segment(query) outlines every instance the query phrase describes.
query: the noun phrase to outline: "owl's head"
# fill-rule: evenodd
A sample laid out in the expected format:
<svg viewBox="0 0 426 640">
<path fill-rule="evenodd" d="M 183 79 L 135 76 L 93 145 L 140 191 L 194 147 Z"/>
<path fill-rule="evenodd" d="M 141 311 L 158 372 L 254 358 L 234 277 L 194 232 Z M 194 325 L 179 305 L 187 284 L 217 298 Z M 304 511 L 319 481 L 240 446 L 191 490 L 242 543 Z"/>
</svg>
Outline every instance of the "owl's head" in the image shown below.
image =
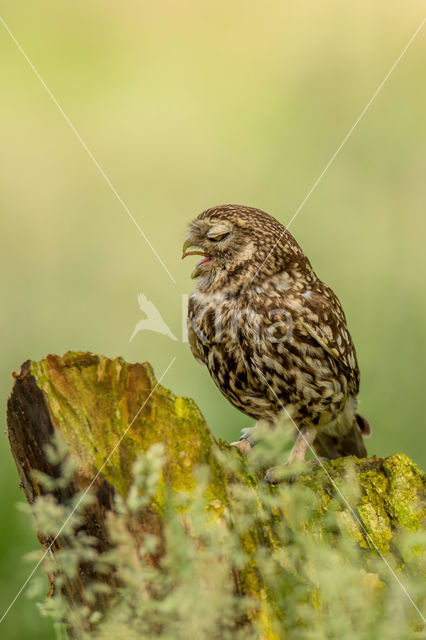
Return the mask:
<svg viewBox="0 0 426 640">
<path fill-rule="evenodd" d="M 271 216 L 261 210 L 240 205 L 220 205 L 204 211 L 190 224 L 188 236 L 183 246 L 183 258 L 193 254 L 202 256 L 191 275 L 192 279 L 200 277 L 200 285 L 204 287 L 214 284 L 223 285 L 227 283 L 248 282 L 263 275 L 265 277 L 283 269 L 286 263 L 286 256 L 294 255 L 295 248 L 300 249 L 285 227 Z"/>
</svg>

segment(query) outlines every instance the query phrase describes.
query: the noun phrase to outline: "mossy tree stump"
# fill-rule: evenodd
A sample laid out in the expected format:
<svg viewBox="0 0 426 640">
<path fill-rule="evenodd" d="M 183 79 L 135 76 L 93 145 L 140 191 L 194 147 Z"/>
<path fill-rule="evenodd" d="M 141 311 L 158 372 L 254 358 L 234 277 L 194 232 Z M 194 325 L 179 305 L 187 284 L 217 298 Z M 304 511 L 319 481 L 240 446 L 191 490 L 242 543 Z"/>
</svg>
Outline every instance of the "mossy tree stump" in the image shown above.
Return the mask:
<svg viewBox="0 0 426 640">
<path fill-rule="evenodd" d="M 85 529 L 96 538 L 99 551 L 105 551 L 110 545 L 106 523 L 108 513 L 114 509 L 114 498 L 118 494 L 126 497 L 131 479 L 131 468 L 140 453 L 159 441 L 164 445 L 165 459 L 160 489 L 150 505 L 140 511 L 137 536 L 150 532 L 162 538 L 163 499 L 166 489 L 190 494 L 195 485 L 194 471 L 201 465 L 207 466 L 210 472 L 206 495 L 207 504 L 219 519 L 224 510 L 233 511 L 233 496 L 228 490 L 230 471 L 221 462 L 218 452 L 227 450 L 240 466 L 238 472 L 232 471 L 233 481 L 255 488 L 262 479 L 247 468 L 239 452 L 215 440 L 194 400 L 178 397 L 156 382 L 151 366 L 147 363 L 129 364 L 121 358 L 110 359 L 90 353 L 69 352 L 62 357 L 51 355 L 39 362 L 27 361 L 21 366 L 8 402 L 8 432 L 12 452 L 27 500 L 31 503 L 45 492 L 33 472 L 37 470 L 56 478 L 59 469 L 49 462 L 44 449 L 56 431 L 60 433 L 77 465 L 72 484 L 64 490 L 54 489 L 55 497 L 60 501 L 90 486 L 95 499 L 85 514 Z M 340 459 L 326 465 L 327 471 L 336 482 L 344 476 L 349 467 L 358 479 L 360 492 L 356 507 L 357 518 L 351 522 L 352 533 L 362 547 L 387 554 L 395 532 L 400 527 L 414 530 L 419 527 L 424 510 L 421 505 L 424 477 L 414 463 L 402 453 L 384 459 L 372 458 L 362 460 Z M 322 469 L 313 469 L 299 481 L 317 492 L 321 511 L 326 511 L 333 494 Z M 235 591 L 257 598 L 265 598 L 261 578 L 252 566 L 252 571 L 244 574 L 234 571 L 230 579 L 235 581 Z M 96 571 L 93 566 L 82 564 L 78 580 L 67 585 L 66 594 L 71 601 L 82 601 L 84 582 L 93 578 Z M 260 522 L 251 536 L 272 549 L 275 544 L 272 522 Z M 62 539 L 39 536 L 44 547 L 60 548 Z M 97 576 L 115 587 L 114 574 Z M 108 598 L 100 596 L 97 605 L 106 607 Z M 151 560 L 155 564 L 161 554 L 161 546 Z M 55 578 L 49 576 L 53 592 Z"/>
</svg>

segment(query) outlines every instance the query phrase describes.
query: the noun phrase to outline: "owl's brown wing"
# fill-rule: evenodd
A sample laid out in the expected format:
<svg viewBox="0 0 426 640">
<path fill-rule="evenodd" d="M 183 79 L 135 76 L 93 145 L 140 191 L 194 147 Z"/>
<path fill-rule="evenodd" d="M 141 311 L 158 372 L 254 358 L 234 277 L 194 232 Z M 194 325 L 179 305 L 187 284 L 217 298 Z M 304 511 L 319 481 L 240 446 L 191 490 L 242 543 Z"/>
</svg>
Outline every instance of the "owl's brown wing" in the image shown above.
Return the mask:
<svg viewBox="0 0 426 640">
<path fill-rule="evenodd" d="M 341 304 L 331 289 L 322 284 L 318 286 L 318 290 L 308 291 L 297 295 L 296 300 L 302 307 L 299 321 L 302 329 L 323 348 L 326 353 L 332 357 L 337 364 L 341 372 L 345 374 L 350 382 L 351 391 L 356 394 L 359 389 L 359 370 L 354 346 L 346 324 L 346 319 Z"/>
<path fill-rule="evenodd" d="M 275 282 L 275 295 L 272 300 L 275 307 L 282 306 L 282 311 L 277 315 L 277 308 L 274 309 L 274 315 L 270 322 L 282 320 L 283 326 L 287 326 L 287 340 L 291 331 L 296 343 L 321 347 L 335 362 L 339 371 L 345 375 L 348 380 L 351 392 L 356 395 L 359 389 L 359 371 L 354 346 L 346 324 L 346 319 L 341 304 L 331 289 L 322 283 L 317 281 L 312 289 L 302 291 L 291 288 L 285 288 L 281 294 L 280 282 Z M 291 326 L 288 325 L 291 316 Z"/>
</svg>

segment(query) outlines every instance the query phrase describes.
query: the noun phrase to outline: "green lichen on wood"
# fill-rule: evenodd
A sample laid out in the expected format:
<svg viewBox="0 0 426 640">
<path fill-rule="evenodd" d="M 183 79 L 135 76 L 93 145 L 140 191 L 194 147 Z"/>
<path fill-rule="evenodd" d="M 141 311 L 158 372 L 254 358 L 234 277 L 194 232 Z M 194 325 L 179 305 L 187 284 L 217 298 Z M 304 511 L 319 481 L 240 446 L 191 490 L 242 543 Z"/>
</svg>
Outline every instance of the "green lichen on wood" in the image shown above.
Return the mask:
<svg viewBox="0 0 426 640">
<path fill-rule="evenodd" d="M 202 463 L 208 463 L 214 483 L 216 497 L 224 498 L 223 477 L 221 483 L 217 463 L 211 452 L 214 440 L 198 408 L 192 399 L 176 397 L 156 381 L 152 368 L 148 363 L 129 364 L 119 357 L 111 359 L 90 353 L 68 352 L 62 357 L 51 355 L 39 362 L 31 362 L 30 370 L 45 395 L 53 422 L 64 438 L 73 457 L 78 461 L 80 474 L 89 477 L 102 468 L 102 474 L 123 496 L 127 494 L 131 477 L 131 468 L 139 453 L 148 450 L 151 445 L 160 442 L 165 445 L 166 463 L 164 469 L 164 483 L 177 491 L 191 491 L 194 486 L 193 469 Z"/>
<path fill-rule="evenodd" d="M 420 529 L 426 516 L 425 494 L 426 476 L 413 461 L 400 452 L 383 459 L 373 456 L 367 459 L 359 459 L 350 456 L 323 463 L 323 468 L 319 466 L 309 473 L 299 478 L 300 483 L 313 489 L 319 500 L 319 506 L 316 513 L 318 522 L 322 527 L 322 518 L 332 502 L 337 500 L 341 505 L 342 524 L 345 520 L 347 530 L 358 540 L 362 547 L 386 553 L 389 549 L 397 527 L 413 530 Z M 356 493 L 352 499 L 347 499 L 348 493 Z"/>
<path fill-rule="evenodd" d="M 236 589 L 257 601 L 252 618 L 260 621 L 264 638 L 276 639 L 273 620 L 283 616 L 282 603 L 273 589 L 269 588 L 258 566 L 259 548 L 285 558 L 282 535 L 291 547 L 291 538 L 303 531 L 320 543 L 324 540 L 330 541 L 346 533 L 368 552 L 386 554 L 391 551 L 395 533 L 400 529 L 415 531 L 420 528 L 426 514 L 424 496 L 425 476 L 407 456 L 398 453 L 383 460 L 375 457 L 361 460 L 349 457 L 307 468 L 307 472 L 299 476 L 292 489 L 293 498 L 300 491 L 307 513 L 300 512 L 295 521 L 285 501 L 285 495 L 264 515 L 268 495 L 280 497 L 280 490 L 264 485 L 263 474 L 235 449 L 224 442 L 215 440 L 198 407 L 190 398 L 177 397 L 156 381 L 152 368 L 148 363 L 129 364 L 121 358 L 109 358 L 91 353 L 69 352 L 62 357 L 50 355 L 39 362 L 31 362 L 18 377 L 17 384 L 30 374 L 43 396 L 54 430 L 60 433 L 77 465 L 78 489 L 87 486 L 98 472 L 112 490 L 126 498 L 132 481 L 132 467 L 138 456 L 157 443 L 163 444 L 165 459 L 161 481 L 150 506 L 160 520 L 169 494 L 195 495 L 199 467 L 207 467 L 209 479 L 205 491 L 206 509 L 213 523 L 225 523 L 231 529 L 244 517 L 251 516 L 250 525 L 238 534 L 247 559 L 243 568 L 235 572 Z M 11 433 L 20 420 L 19 411 L 11 408 Z M 280 589 L 284 594 L 292 588 L 291 571 Z M 327 520 L 332 513 L 339 528 L 328 527 Z M 239 504 L 237 488 L 243 489 L 244 501 Z M 314 588 L 310 596 L 313 606 L 317 606 L 316 593 Z M 141 522 L 141 534 L 149 518 L 149 512 L 145 521 Z M 152 528 L 157 533 L 162 528 L 157 526 Z"/>
<path fill-rule="evenodd" d="M 45 395 L 53 421 L 63 436 L 83 475 L 89 477 L 102 468 L 102 474 L 123 496 L 128 492 L 132 465 L 141 451 L 147 451 L 152 444 L 160 442 L 165 446 L 164 484 L 177 492 L 191 492 L 194 487 L 194 470 L 201 464 L 207 464 L 210 470 L 209 498 L 219 512 L 229 500 L 227 485 L 233 474 L 223 468 L 215 452 L 231 450 L 228 444 L 215 441 L 201 413 L 192 399 L 175 396 L 156 381 L 152 368 L 148 363 L 129 364 L 120 357 L 110 359 L 96 354 L 70 351 L 62 357 L 51 355 L 39 362 L 31 362 L 30 370 Z M 335 485 L 339 486 L 351 473 L 358 478 L 360 494 L 354 519 L 348 525 L 365 548 L 377 547 L 382 553 L 388 551 L 396 526 L 418 529 L 425 514 L 418 504 L 426 479 L 412 460 L 403 454 L 396 454 L 383 460 L 373 457 L 365 461 L 349 457 L 324 464 L 325 471 L 319 467 L 302 476 L 300 482 L 314 491 L 318 500 L 317 519 L 326 513 L 331 500 L 337 497 Z M 259 479 L 241 459 L 237 470 L 238 481 L 254 488 Z M 265 523 L 262 537 L 269 537 L 273 546 L 273 530 Z"/>
</svg>

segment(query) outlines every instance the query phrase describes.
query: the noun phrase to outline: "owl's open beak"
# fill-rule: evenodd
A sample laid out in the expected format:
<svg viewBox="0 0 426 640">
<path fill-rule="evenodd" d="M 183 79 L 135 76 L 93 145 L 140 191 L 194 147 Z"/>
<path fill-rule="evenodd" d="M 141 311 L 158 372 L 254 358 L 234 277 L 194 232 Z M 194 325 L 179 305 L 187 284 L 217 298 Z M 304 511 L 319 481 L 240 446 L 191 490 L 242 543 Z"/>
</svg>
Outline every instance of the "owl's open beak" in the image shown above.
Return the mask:
<svg viewBox="0 0 426 640">
<path fill-rule="evenodd" d="M 183 248 L 182 259 L 183 259 L 189 255 L 199 255 L 204 257 L 196 266 L 196 267 L 190 276 L 193 280 L 201 274 L 201 269 L 202 265 L 210 261 L 211 255 L 206 252 L 200 250 L 186 251 L 189 247 L 195 246 L 191 240 L 187 239 L 183 244 Z"/>
<path fill-rule="evenodd" d="M 193 242 L 189 239 L 188 239 L 184 242 L 182 250 L 183 251 L 182 258 L 183 259 L 189 255 L 199 255 L 210 258 L 210 254 L 207 253 L 199 250 L 190 251 L 186 251 L 189 247 L 194 246 Z"/>
</svg>

